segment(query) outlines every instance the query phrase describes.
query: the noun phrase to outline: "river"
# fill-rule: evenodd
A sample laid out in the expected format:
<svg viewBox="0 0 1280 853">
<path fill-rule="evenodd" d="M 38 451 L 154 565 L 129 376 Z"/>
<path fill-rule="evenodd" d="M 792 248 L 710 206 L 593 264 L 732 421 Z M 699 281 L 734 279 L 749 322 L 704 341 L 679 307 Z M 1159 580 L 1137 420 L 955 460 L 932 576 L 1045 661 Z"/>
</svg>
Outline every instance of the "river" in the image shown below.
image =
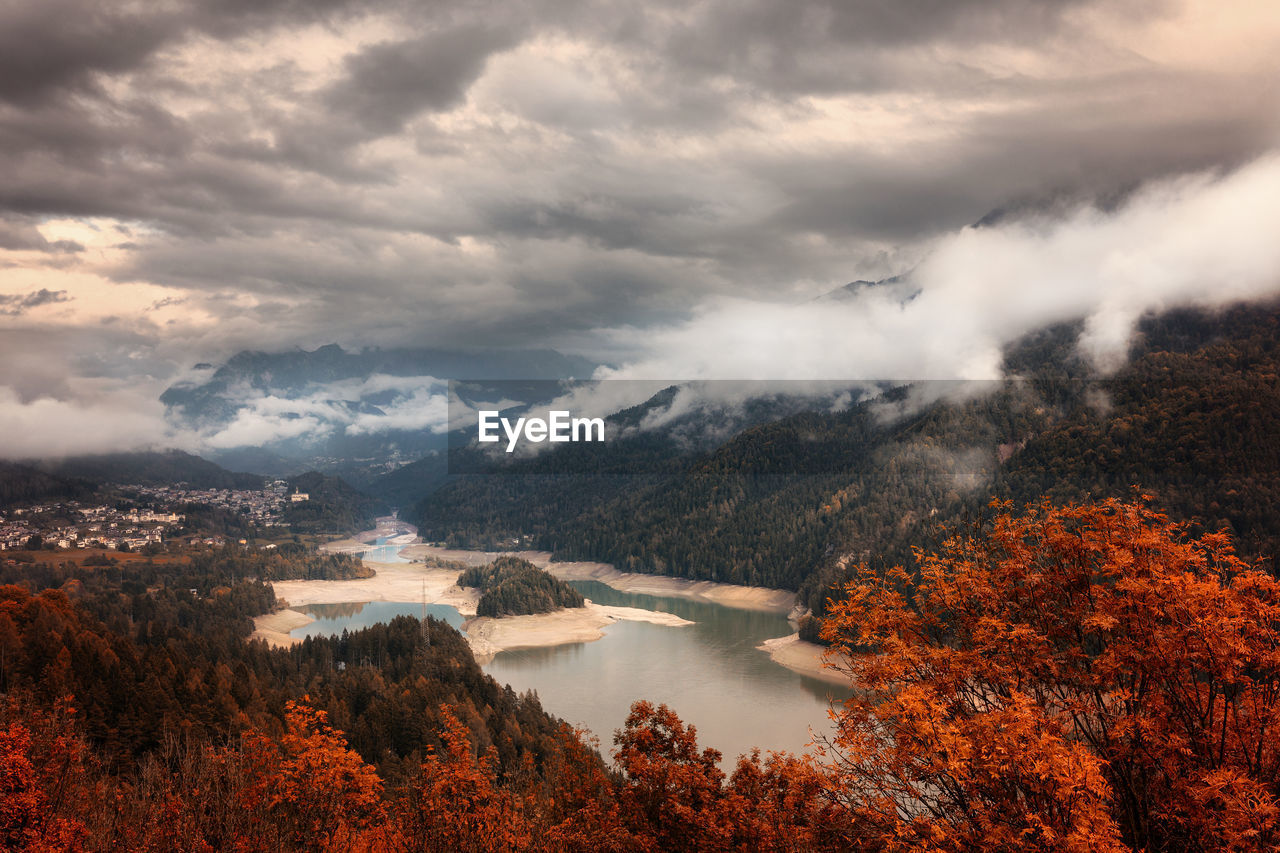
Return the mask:
<svg viewBox="0 0 1280 853">
<path fill-rule="evenodd" d="M 570 581 L 572 585 L 595 603 L 670 612 L 696 623 L 684 628 L 625 621 L 606 627 L 604 638 L 595 642 L 499 652 L 483 669 L 498 681 L 520 692 L 535 690 L 547 711 L 594 732 L 606 754 L 612 746 L 612 733 L 623 725 L 631 703 L 641 698 L 671 706 L 685 723 L 697 726 L 699 745 L 722 751 L 726 770 L 737 756 L 753 748 L 802 752 L 813 735 L 829 732 L 828 701 L 849 695 L 839 687 L 790 671 L 756 648 L 763 640 L 792 633 L 792 627 L 782 614 L 733 608 L 701 601 L 621 592 L 597 581 Z M 318 620 L 292 632 L 294 636 L 340 633 L 343 629 L 356 630 L 401 614 L 421 616 L 421 603 L 378 602 L 314 605 L 297 607 Z M 365 559 L 404 563 L 398 552 L 401 546 L 378 543 Z M 432 604 L 427 612 L 458 627 L 463 620 L 453 607 Z"/>
</svg>

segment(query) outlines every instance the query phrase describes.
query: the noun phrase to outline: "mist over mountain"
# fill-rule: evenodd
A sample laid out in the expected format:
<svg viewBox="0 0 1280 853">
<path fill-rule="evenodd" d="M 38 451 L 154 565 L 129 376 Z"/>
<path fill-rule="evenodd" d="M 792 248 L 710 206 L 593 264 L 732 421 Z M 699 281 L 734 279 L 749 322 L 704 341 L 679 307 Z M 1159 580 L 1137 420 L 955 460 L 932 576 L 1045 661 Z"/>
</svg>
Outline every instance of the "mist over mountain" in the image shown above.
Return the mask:
<svg viewBox="0 0 1280 853">
<path fill-rule="evenodd" d="M 1280 431 L 1279 310 L 1273 305 L 1239 305 L 1223 311 L 1180 309 L 1143 318 L 1126 366 L 1114 373 L 1102 373 L 1078 348 L 1083 322 L 1055 324 L 1023 337 L 1004 352 L 1005 379 L 974 383 L 904 382 L 850 400 L 845 407 L 816 407 L 747 425 L 711 448 L 683 445 L 664 427 L 624 436 L 611 447 L 563 445 L 483 474 L 457 478 L 424 499 L 413 514 L 426 537 L 474 547 L 499 547 L 519 536 L 566 559 L 600 560 L 634 571 L 798 590 L 819 614 L 831 587 L 858 561 L 910 563 L 912 547 L 937 542 L 945 526 L 982 513 L 992 496 L 1028 503 L 1049 496 L 1058 502 L 1132 496 L 1134 487 L 1153 494 L 1160 508 L 1207 531 L 1229 530 L 1246 555 L 1274 564 L 1280 553 L 1280 520 L 1274 512 L 1280 463 L 1274 438 Z M 634 423 L 671 404 L 677 392 L 669 390 L 628 414 Z"/>
<path fill-rule="evenodd" d="M 274 353 L 243 350 L 202 380 L 174 384 L 160 395 L 171 428 L 186 434 L 210 459 L 276 477 L 313 468 L 343 473 L 363 481 L 444 448 L 447 423 L 446 394 L 449 379 L 499 379 L 511 377 L 555 379 L 589 375 L 596 365 L 588 360 L 547 349 L 472 352 L 434 349 L 368 349 L 352 353 L 333 343 L 316 349 Z"/>
</svg>

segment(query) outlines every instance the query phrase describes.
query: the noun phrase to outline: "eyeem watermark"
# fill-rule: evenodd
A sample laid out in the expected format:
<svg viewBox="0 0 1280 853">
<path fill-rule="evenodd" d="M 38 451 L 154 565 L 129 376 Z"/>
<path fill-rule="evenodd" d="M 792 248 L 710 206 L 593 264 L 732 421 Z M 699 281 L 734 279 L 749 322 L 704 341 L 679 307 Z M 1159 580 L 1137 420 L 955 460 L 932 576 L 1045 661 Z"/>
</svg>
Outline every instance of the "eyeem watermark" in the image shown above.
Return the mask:
<svg viewBox="0 0 1280 853">
<path fill-rule="evenodd" d="M 519 417 L 514 422 L 501 416 L 498 410 L 479 410 L 478 415 L 478 441 L 482 443 L 495 443 L 502 439 L 498 432 L 500 427 L 507 439 L 506 452 L 511 454 L 521 438 L 531 443 L 553 442 L 605 441 L 605 423 L 603 418 L 575 418 L 566 410 L 551 410 L 548 419 Z"/>
</svg>

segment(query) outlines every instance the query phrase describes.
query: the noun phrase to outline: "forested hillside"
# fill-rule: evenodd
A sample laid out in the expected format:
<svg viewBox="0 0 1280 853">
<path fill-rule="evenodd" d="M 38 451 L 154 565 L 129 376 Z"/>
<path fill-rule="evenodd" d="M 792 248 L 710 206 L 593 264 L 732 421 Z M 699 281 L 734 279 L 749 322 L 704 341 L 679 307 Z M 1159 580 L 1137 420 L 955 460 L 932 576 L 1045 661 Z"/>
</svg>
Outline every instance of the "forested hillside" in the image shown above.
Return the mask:
<svg viewBox="0 0 1280 853">
<path fill-rule="evenodd" d="M 177 450 L 78 456 L 54 460 L 45 460 L 38 464 L 41 469 L 56 476 L 81 478 L 103 483 L 161 486 L 171 486 L 183 483 L 193 489 L 261 489 L 263 484 L 263 477 L 253 474 L 232 472 L 197 456 Z"/>
<path fill-rule="evenodd" d="M 252 727 L 279 733 L 286 699 L 306 696 L 349 733 L 352 745 L 387 778 L 396 779 L 406 761 L 414 765 L 431 746 L 441 747 L 442 706 L 446 704 L 470 727 L 482 750 L 494 746 L 502 773 L 516 773 L 531 759 L 535 770 L 546 757 L 558 725 L 542 712 L 535 699 L 505 692 L 476 666 L 463 638 L 445 624 L 429 620 L 429 642 L 424 644 L 417 620 L 403 618 L 338 638 L 313 638 L 286 650 L 248 641 L 253 616 L 271 611 L 276 599 L 264 576 L 318 577 L 333 569 L 334 557 L 240 557 L 229 549 L 172 560 L 85 566 L 20 564 L 0 567 L 0 592 L 0 693 L 25 693 L 44 703 L 71 694 L 90 743 L 112 767 L 134 767 L 181 729 L 210 742 L 223 741 Z"/>
<path fill-rule="evenodd" d="M 499 547 L 519 536 L 561 558 L 599 560 L 634 571 L 794 589 L 820 614 L 829 590 L 859 560 L 879 565 L 910 562 L 911 547 L 937 545 L 942 529 L 982 514 L 991 497 L 1033 501 L 1046 494 L 1058 500 L 1129 496 L 1138 485 L 1174 516 L 1238 534 L 1243 554 L 1274 560 L 1280 546 L 1280 514 L 1273 509 L 1280 476 L 1279 314 L 1275 308 L 1243 307 L 1215 315 L 1183 310 L 1144 321 L 1129 363 L 1112 376 L 1097 375 L 1074 351 L 1079 326 L 1056 327 L 1030 336 L 1007 353 L 1009 380 L 967 388 L 918 383 L 838 412 L 809 412 L 744 430 L 714 451 L 664 457 L 651 476 L 618 477 L 552 473 L 464 477 L 426 499 L 417 511 L 424 536 L 463 545 Z M 553 453 L 527 463 L 531 471 L 556 471 Z M 650 453 L 662 440 L 656 435 L 641 452 Z"/>
<path fill-rule="evenodd" d="M 33 467 L 0 460 L 0 508 L 15 504 L 21 504 L 51 500 L 78 500 L 91 496 L 97 487 L 89 481 L 53 475 Z"/>
<path fill-rule="evenodd" d="M 348 534 L 371 528 L 376 517 L 390 511 L 384 503 L 359 491 L 340 478 L 327 476 L 316 472 L 310 472 L 287 479 L 289 491 L 308 494 L 308 500 L 286 504 L 284 520 L 295 532 Z"/>
<path fill-rule="evenodd" d="M 457 584 L 462 587 L 478 588 L 482 594 L 477 606 L 477 615 L 484 617 L 545 613 L 564 608 L 581 607 L 584 603 L 583 596 L 567 584 L 526 560 L 512 556 L 503 556 L 486 565 L 473 567 L 460 574 Z"/>
</svg>

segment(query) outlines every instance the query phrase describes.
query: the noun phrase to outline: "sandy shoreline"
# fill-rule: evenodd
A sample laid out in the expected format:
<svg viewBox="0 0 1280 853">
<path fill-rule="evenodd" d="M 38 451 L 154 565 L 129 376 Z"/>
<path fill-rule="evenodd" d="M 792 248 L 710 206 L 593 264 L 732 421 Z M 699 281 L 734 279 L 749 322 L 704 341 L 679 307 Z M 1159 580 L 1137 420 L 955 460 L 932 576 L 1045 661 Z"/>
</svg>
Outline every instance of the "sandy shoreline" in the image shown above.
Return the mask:
<svg viewBox="0 0 1280 853">
<path fill-rule="evenodd" d="M 823 658 L 824 646 L 801 640 L 797 632 L 787 636 L 765 640 L 757 649 L 767 652 L 773 661 L 793 671 L 831 683 L 849 687 L 849 677 L 824 666 Z"/>
<path fill-rule="evenodd" d="M 638 621 L 675 627 L 695 624 L 674 614 L 633 608 L 598 605 L 588 601 L 584 607 L 561 610 L 544 614 L 513 616 L 500 618 L 476 617 L 463 624 L 477 663 L 487 664 L 500 651 L 594 641 L 604 636 L 603 628 L 620 621 Z"/>
<path fill-rule="evenodd" d="M 254 618 L 255 629 L 249 639 L 261 639 L 275 647 L 290 646 L 300 641 L 296 638 L 289 636 L 289 632 L 315 621 L 312 617 L 294 610 L 286 609 Z"/>
<path fill-rule="evenodd" d="M 377 573 L 371 578 L 340 580 L 297 580 L 277 581 L 272 584 L 277 598 L 282 599 L 290 606 L 333 603 L 383 601 L 419 603 L 425 596 L 427 603 L 453 605 L 463 616 L 474 615 L 480 595 L 478 590 L 457 588 L 458 571 L 416 564 L 363 561 Z"/>
<path fill-rule="evenodd" d="M 497 652 L 510 649 L 559 645 L 597 640 L 605 635 L 602 629 L 618 621 L 640 621 L 671 626 L 694 624 L 671 613 L 595 604 L 543 614 L 500 618 L 475 618 L 480 591 L 456 586 L 458 571 L 415 564 L 386 563 L 365 561 L 377 573 L 371 578 L 340 580 L 293 580 L 273 582 L 273 589 L 286 608 L 257 618 L 251 638 L 264 640 L 274 646 L 288 646 L 300 641 L 288 633 L 315 620 L 291 607 L 315 604 L 379 601 L 418 603 L 425 597 L 427 603 L 453 606 L 465 617 L 472 617 L 464 625 L 464 633 L 479 664 L 489 662 Z"/>
<path fill-rule="evenodd" d="M 466 565 L 483 565 L 504 553 L 514 553 L 564 580 L 594 580 L 623 592 L 689 598 L 741 609 L 794 614 L 795 595 L 787 591 L 622 572 L 608 564 L 589 562 L 552 562 L 548 551 L 490 552 L 451 549 L 418 543 L 405 546 L 400 554 L 412 563 L 364 562 L 377 573 L 371 578 L 340 580 L 294 580 L 273 582 L 273 589 L 286 609 L 256 618 L 253 638 L 262 639 L 274 646 L 289 646 L 299 641 L 288 633 L 315 620 L 291 607 L 319 604 L 378 601 L 440 604 L 453 606 L 466 618 L 462 629 L 479 664 L 488 663 L 499 651 L 596 641 L 605 635 L 603 628 L 622 620 L 647 622 L 675 627 L 694 624 L 673 614 L 636 608 L 598 605 L 589 601 L 586 606 L 543 614 L 499 618 L 476 618 L 479 591 L 456 586 L 457 570 L 423 565 L 424 560 L 445 560 Z M 768 640 L 760 646 L 777 663 L 798 672 L 843 685 L 841 676 L 822 666 L 821 647 L 801 641 L 794 635 Z M 369 550 L 371 538 L 392 533 L 398 541 L 412 541 L 413 534 L 383 528 L 324 545 L 326 552 L 355 553 Z"/>
<path fill-rule="evenodd" d="M 416 544 L 404 548 L 401 553 L 407 559 L 439 558 L 474 565 L 487 563 L 504 553 L 510 553 L 527 560 L 563 580 L 592 580 L 601 582 L 617 590 L 630 593 L 689 598 L 741 609 L 788 613 L 795 607 L 795 596 L 792 592 L 761 587 L 753 587 L 634 573 L 621 572 L 609 564 L 592 562 L 551 562 L 551 553 L 538 551 L 500 552 L 486 552 L 451 549 L 423 544 Z"/>
</svg>

